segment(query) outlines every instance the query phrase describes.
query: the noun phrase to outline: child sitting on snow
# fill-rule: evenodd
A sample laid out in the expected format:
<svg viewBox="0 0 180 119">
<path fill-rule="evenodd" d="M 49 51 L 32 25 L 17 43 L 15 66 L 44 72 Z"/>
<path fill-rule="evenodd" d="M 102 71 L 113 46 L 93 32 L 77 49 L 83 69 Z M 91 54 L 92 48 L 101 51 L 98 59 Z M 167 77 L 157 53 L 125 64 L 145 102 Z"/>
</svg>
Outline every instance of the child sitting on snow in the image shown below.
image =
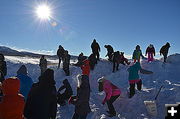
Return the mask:
<svg viewBox="0 0 180 119">
<path fill-rule="evenodd" d="M 130 66 L 129 70 L 128 68 L 129 74 L 129 82 L 130 88 L 129 89 L 130 93 L 129 98 L 133 97 L 135 93 L 135 84 L 137 84 L 137 89 L 140 90 L 141 90 L 142 86 L 142 81 L 139 77 L 139 74 L 138 74 L 140 70 L 140 73 L 147 74 L 152 74 L 153 72 L 152 71 L 148 71 L 144 69 L 142 69 L 139 62 L 136 62 L 134 65 Z"/>
</svg>

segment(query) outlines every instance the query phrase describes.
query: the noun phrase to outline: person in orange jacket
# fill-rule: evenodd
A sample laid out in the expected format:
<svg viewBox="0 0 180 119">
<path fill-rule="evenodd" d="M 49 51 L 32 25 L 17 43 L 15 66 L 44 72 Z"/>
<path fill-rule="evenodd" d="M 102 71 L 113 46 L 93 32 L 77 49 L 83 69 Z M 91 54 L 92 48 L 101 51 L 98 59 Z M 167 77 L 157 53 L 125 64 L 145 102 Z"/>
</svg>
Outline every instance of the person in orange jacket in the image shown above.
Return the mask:
<svg viewBox="0 0 180 119">
<path fill-rule="evenodd" d="M 3 81 L 2 86 L 3 95 L 2 98 L 0 102 L 0 119 L 24 119 L 23 112 L 25 103 L 24 98 L 20 93 L 19 95 L 20 85 L 20 81 L 15 77 L 11 77 L 13 78 L 9 78 Z"/>
</svg>

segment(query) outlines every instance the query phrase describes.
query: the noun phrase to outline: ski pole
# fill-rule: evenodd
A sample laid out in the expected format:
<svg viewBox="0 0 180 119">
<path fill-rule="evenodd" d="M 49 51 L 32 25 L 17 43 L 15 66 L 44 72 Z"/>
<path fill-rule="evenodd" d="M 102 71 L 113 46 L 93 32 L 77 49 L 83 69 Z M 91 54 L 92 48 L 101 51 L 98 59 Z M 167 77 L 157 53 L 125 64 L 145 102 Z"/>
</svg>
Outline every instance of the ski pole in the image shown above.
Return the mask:
<svg viewBox="0 0 180 119">
<path fill-rule="evenodd" d="M 162 85 L 159 90 L 155 98 L 155 100 L 156 100 L 163 86 L 164 85 Z"/>
</svg>

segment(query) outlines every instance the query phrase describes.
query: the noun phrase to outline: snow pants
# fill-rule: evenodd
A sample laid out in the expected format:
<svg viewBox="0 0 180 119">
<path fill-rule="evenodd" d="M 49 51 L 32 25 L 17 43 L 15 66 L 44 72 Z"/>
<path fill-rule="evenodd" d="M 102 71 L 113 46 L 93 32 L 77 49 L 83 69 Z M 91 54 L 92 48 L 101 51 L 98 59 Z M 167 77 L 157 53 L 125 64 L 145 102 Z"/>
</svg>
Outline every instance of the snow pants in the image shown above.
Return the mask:
<svg viewBox="0 0 180 119">
<path fill-rule="evenodd" d="M 140 90 L 142 89 L 142 80 L 138 81 L 137 83 L 130 83 L 130 89 L 129 87 L 130 95 L 130 99 L 133 95 L 134 97 L 135 91 L 135 84 L 137 85 L 137 89 Z"/>
<path fill-rule="evenodd" d="M 114 108 L 113 103 L 120 95 L 116 95 L 118 96 L 113 96 L 110 98 L 111 99 L 107 101 L 108 109 L 109 109 L 109 113 L 113 115 L 116 115 L 116 112 Z"/>
<path fill-rule="evenodd" d="M 113 72 L 115 72 L 115 68 L 117 72 L 119 69 L 118 70 L 119 66 L 119 63 L 117 61 L 113 61 Z"/>
<path fill-rule="evenodd" d="M 98 51 L 93 51 L 93 53 L 98 61 L 101 59 L 99 58 L 100 56 Z"/>
<path fill-rule="evenodd" d="M 76 113 L 75 112 L 72 118 L 73 119 L 86 119 L 87 115 L 88 114 L 82 115 L 80 115 Z"/>
<path fill-rule="evenodd" d="M 69 66 L 65 67 L 63 67 L 64 73 L 65 71 L 66 76 L 69 76 L 70 75 Z"/>
</svg>

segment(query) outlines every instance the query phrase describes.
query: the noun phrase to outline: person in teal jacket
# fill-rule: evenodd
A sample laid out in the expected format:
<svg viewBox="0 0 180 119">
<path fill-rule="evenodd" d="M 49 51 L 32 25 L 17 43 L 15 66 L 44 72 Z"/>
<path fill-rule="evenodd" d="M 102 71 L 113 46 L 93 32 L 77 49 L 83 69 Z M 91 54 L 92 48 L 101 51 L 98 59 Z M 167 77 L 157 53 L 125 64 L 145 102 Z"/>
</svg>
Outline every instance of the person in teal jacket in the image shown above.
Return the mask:
<svg viewBox="0 0 180 119">
<path fill-rule="evenodd" d="M 20 81 L 20 93 L 24 96 L 25 100 L 27 99 L 28 95 L 29 92 L 32 86 L 33 82 L 33 81 L 28 75 L 27 69 L 25 65 L 22 65 L 17 72 L 17 77 Z"/>
<path fill-rule="evenodd" d="M 140 90 L 141 90 L 142 86 L 142 81 L 139 76 L 139 70 L 140 72 L 140 73 L 145 74 L 151 74 L 154 72 L 146 70 L 141 68 L 139 61 L 138 63 L 137 61 L 134 65 L 130 66 L 129 70 L 128 68 L 129 74 L 129 79 L 128 77 L 129 81 L 129 86 L 130 84 L 129 92 L 130 90 L 129 98 L 133 97 L 135 93 L 135 84 L 137 84 L 137 89 Z"/>
<path fill-rule="evenodd" d="M 142 52 L 139 45 L 137 45 L 135 50 L 134 50 L 132 59 L 134 59 L 134 64 L 136 61 L 140 62 L 140 57 L 141 57 L 145 58 L 144 57 L 142 54 Z"/>
</svg>

